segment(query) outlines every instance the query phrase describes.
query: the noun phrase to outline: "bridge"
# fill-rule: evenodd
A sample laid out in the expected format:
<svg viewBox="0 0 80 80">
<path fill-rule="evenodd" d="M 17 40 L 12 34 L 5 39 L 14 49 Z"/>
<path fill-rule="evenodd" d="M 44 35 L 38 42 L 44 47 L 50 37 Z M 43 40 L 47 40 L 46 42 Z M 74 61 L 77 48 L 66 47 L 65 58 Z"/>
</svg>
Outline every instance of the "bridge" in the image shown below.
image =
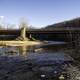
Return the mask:
<svg viewBox="0 0 80 80">
<path fill-rule="evenodd" d="M 43 44 L 45 45 L 45 42 L 43 42 L 48 40 L 53 41 L 58 41 L 69 42 L 73 44 L 70 44 L 75 46 L 75 42 L 77 45 L 80 41 L 80 28 L 68 28 L 70 27 L 64 28 L 56 28 L 52 30 L 48 29 L 50 30 L 44 29 L 40 29 L 28 30 L 24 27 L 20 29 L 10 30 L 0 30 L 0 46 L 22 46 L 22 48 L 25 52 L 26 46 L 44 45 Z M 48 44 L 47 42 L 46 44 Z"/>
<path fill-rule="evenodd" d="M 51 30 L 41 29 L 29 30 L 25 30 L 25 28 L 21 29 L 9 30 L 0 30 L 0 38 L 1 42 L 3 39 L 4 41 L 7 40 L 17 40 L 18 39 L 22 41 L 25 39 L 30 40 L 36 39 L 37 40 L 51 40 L 58 41 L 56 40 L 61 41 L 66 41 L 75 40 L 80 34 L 80 28 L 61 28 L 57 29 L 59 28 Z M 23 37 L 23 39 L 20 38 Z"/>
</svg>

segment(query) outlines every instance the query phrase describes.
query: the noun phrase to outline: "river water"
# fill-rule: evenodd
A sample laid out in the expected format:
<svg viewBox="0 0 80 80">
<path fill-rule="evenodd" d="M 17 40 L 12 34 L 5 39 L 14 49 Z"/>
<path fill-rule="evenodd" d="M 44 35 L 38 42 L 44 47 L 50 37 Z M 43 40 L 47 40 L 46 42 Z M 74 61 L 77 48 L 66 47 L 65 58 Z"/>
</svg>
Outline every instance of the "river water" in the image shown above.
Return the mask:
<svg viewBox="0 0 80 80">
<path fill-rule="evenodd" d="M 71 53 L 71 48 L 70 50 L 64 42 L 57 42 L 49 41 L 49 44 L 45 45 L 41 46 L 43 45 L 39 46 L 41 45 L 37 46 L 24 46 L 26 45 L 22 46 L 18 46 L 20 47 L 14 46 L 0 46 L 0 55 L 3 56 L 7 56 L 5 55 L 10 56 L 14 56 L 14 55 L 18 56 L 18 59 L 21 54 L 22 55 L 24 55 L 36 53 Z M 14 80 L 23 80 L 24 77 L 24 80 L 26 80 L 26 75 L 32 74 L 29 72 L 29 74 L 28 74 L 25 72 L 22 71 L 26 68 L 24 64 L 20 62 L 19 63 L 18 62 L 16 66 L 16 63 L 15 66 L 13 64 L 13 61 L 10 63 L 9 61 L 8 64 L 6 62 L 6 60 L 4 64 L 2 62 L 2 65 L 4 65 L 3 69 L 0 69 L 0 75 L 1 73 L 0 78 L 0 80 L 11 80 L 13 79 Z M 80 80 L 80 79 L 76 79 L 75 78 L 77 75 L 77 78 L 80 78 L 80 71 L 77 66 L 73 67 L 75 66 L 70 66 L 72 67 L 68 69 L 70 74 L 70 71 L 74 73 L 74 78 L 72 79 L 69 80 Z M 9 67 L 9 72 L 10 70 L 11 67 L 11 69 L 11 70 L 16 69 L 17 66 L 18 68 L 20 70 L 15 70 L 17 71 L 13 74 L 11 75 L 9 75 L 9 79 L 6 78 L 6 79 L 5 78 L 5 75 L 8 73 L 6 73 L 8 70 L 8 68 Z M 2 76 L 1 76 L 3 71 L 4 75 L 4 77 Z M 15 67 L 13 69 L 12 67 L 12 65 Z M 7 68 L 5 65 L 7 65 L 8 66 Z M 13 59 L 16 60 L 17 60 L 17 59 Z M 36 79 L 31 79 L 34 80 Z M 0 64 L 1 66 L 1 62 Z M 10 66 L 10 64 L 11 66 L 10 68 Z M 19 68 L 20 66 L 20 69 Z"/>
<path fill-rule="evenodd" d="M 54 52 L 63 51 L 66 47 L 66 46 L 65 42 L 58 42 L 52 41 L 48 41 L 48 43 L 46 44 L 34 46 L 24 46 L 26 45 L 22 46 L 0 46 L 0 55 L 28 55 L 26 54 L 30 53 L 28 54 L 36 52 L 38 53 L 42 53 L 43 52 L 44 53 L 45 52 L 49 53 L 47 52 Z"/>
</svg>

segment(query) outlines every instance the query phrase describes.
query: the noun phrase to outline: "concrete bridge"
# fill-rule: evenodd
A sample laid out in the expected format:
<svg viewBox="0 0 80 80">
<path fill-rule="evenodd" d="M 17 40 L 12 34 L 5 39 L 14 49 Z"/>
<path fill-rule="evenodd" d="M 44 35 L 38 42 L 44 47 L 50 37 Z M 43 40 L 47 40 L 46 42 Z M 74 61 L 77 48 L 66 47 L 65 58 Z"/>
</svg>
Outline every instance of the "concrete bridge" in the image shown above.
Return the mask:
<svg viewBox="0 0 80 80">
<path fill-rule="evenodd" d="M 59 28 L 51 30 L 42 29 L 28 30 L 28 31 L 24 28 L 20 29 L 12 30 L 0 30 L 0 38 L 1 42 L 3 40 L 22 40 L 20 41 L 27 40 L 34 40 L 32 39 L 41 40 L 51 40 L 58 41 L 56 40 L 61 41 L 67 41 L 74 40 L 78 38 L 80 34 L 80 28 L 61 28 L 57 29 Z"/>
<path fill-rule="evenodd" d="M 42 45 L 46 43 L 44 42 L 45 40 L 56 41 L 61 41 L 73 43 L 71 44 L 75 46 L 75 43 L 78 44 L 80 43 L 80 28 L 57 28 L 52 30 L 42 29 L 28 30 L 27 31 L 25 27 L 21 28 L 23 29 L 9 30 L 0 30 L 0 46 L 22 46 L 22 51 L 25 51 L 26 50 L 26 46 L 30 46 L 29 47 L 31 46 Z"/>
</svg>

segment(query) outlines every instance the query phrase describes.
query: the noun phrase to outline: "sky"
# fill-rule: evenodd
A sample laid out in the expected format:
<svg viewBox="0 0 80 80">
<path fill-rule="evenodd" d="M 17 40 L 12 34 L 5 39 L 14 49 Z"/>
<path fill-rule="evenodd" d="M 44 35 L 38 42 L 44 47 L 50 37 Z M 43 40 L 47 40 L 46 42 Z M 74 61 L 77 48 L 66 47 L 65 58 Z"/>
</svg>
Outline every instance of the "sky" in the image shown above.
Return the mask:
<svg viewBox="0 0 80 80">
<path fill-rule="evenodd" d="M 75 18 L 80 17 L 80 0 L 0 0 L 0 20 L 1 22 L 9 24 L 13 24 L 18 25 L 23 18 L 24 16 L 25 20 L 29 23 L 28 24 L 38 28 L 47 26 L 48 25 L 49 25 L 60 22 L 67 20 L 69 20 Z"/>
</svg>

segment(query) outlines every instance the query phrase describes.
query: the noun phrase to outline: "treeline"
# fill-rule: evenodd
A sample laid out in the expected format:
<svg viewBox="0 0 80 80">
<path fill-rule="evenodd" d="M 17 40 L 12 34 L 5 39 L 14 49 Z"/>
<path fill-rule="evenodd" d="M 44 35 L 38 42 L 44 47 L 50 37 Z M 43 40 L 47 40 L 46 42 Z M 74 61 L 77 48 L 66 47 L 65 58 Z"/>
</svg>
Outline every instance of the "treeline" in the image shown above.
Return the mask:
<svg viewBox="0 0 80 80">
<path fill-rule="evenodd" d="M 70 20 L 58 23 L 51 25 L 46 26 L 45 29 L 49 29 L 60 28 L 69 28 L 67 27 L 71 28 L 75 27 L 73 28 L 80 28 L 80 17 L 78 18 L 77 18 Z"/>
</svg>

